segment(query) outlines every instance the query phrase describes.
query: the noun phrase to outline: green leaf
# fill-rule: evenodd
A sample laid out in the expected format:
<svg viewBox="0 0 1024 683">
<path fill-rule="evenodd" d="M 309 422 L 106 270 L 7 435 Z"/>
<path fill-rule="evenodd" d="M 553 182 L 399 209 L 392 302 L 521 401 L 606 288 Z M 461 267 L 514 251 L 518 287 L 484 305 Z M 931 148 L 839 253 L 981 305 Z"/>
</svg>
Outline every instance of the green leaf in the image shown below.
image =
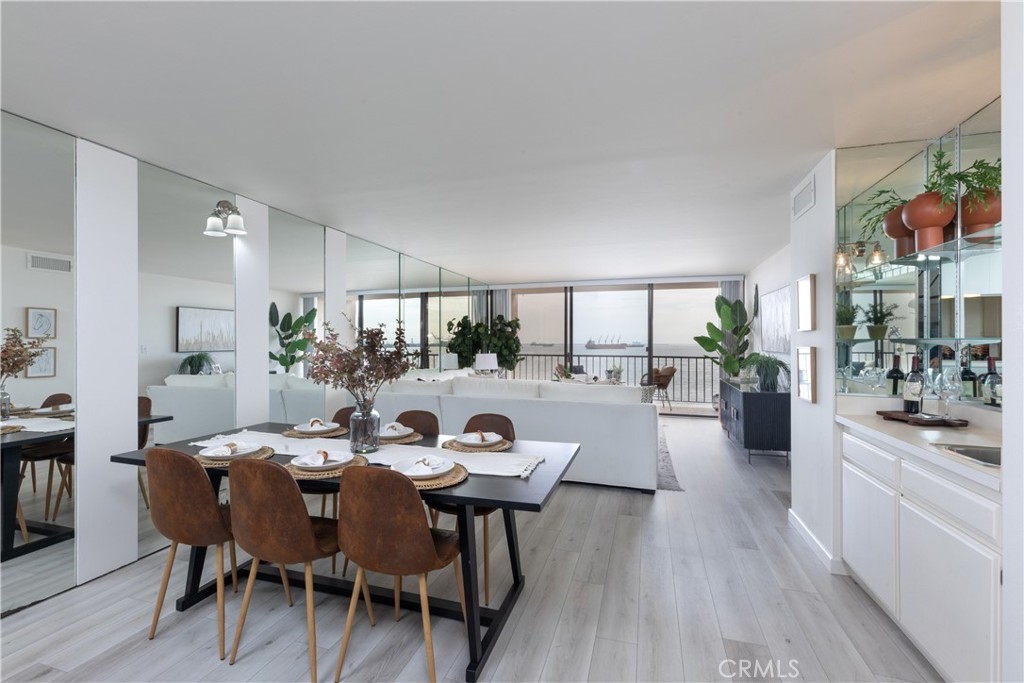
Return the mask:
<svg viewBox="0 0 1024 683">
<path fill-rule="evenodd" d="M 748 321 L 748 315 L 745 306 L 741 300 L 735 300 L 732 305 L 732 314 L 735 325 L 741 327 L 745 325 Z"/>
<path fill-rule="evenodd" d="M 745 339 L 738 345 L 735 355 L 739 356 L 745 353 L 748 348 L 749 348 L 750 344 L 749 340 Z"/>
<path fill-rule="evenodd" d="M 707 325 L 708 338 L 709 337 L 718 343 L 724 340 L 725 336 L 724 332 L 710 322 Z"/>
<path fill-rule="evenodd" d="M 291 330 L 293 322 L 293 317 L 291 312 L 287 312 L 282 319 L 281 322 L 280 328 L 282 332 L 287 332 Z"/>
<path fill-rule="evenodd" d="M 270 326 L 276 328 L 279 323 L 279 313 L 278 308 L 275 302 L 271 302 L 269 312 L 269 320 Z"/>
<path fill-rule="evenodd" d="M 733 318 L 731 305 L 727 302 L 723 300 L 722 304 L 718 309 L 718 313 L 722 323 L 722 329 L 727 330 L 732 329 L 735 325 Z"/>
<path fill-rule="evenodd" d="M 698 336 L 693 338 L 704 351 L 711 353 L 718 351 L 721 347 L 716 341 L 709 337 L 703 336 Z"/>
<path fill-rule="evenodd" d="M 735 357 L 730 356 L 722 358 L 722 367 L 725 372 L 731 376 L 734 376 L 738 374 L 740 370 L 740 365 L 738 360 Z"/>
<path fill-rule="evenodd" d="M 313 324 L 315 320 L 317 313 L 317 309 L 314 307 L 307 312 L 303 319 L 305 326 L 309 326 Z"/>
<path fill-rule="evenodd" d="M 759 312 L 759 286 L 755 285 L 754 295 L 753 300 L 753 308 L 752 313 L 751 320 L 757 319 Z"/>
</svg>

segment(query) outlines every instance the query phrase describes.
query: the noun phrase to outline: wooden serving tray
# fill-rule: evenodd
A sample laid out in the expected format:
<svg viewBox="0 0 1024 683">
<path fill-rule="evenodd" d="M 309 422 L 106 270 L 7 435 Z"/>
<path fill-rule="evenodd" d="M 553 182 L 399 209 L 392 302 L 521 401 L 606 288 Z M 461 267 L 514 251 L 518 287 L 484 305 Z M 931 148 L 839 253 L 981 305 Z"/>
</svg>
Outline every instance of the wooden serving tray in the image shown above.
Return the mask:
<svg viewBox="0 0 1024 683">
<path fill-rule="evenodd" d="M 911 414 L 904 411 L 879 410 L 875 413 L 887 420 L 904 422 L 914 426 L 943 427 L 949 427 L 960 428 L 969 426 L 969 421 L 962 419 L 946 419 L 942 416 L 936 415 L 923 416 L 920 414 Z"/>
</svg>

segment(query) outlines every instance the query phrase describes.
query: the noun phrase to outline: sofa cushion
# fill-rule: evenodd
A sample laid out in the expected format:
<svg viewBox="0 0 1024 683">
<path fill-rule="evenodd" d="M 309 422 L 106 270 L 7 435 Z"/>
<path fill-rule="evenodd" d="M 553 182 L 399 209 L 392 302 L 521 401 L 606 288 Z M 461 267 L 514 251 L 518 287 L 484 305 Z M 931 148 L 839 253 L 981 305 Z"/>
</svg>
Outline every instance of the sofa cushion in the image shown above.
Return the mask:
<svg viewBox="0 0 1024 683">
<path fill-rule="evenodd" d="M 167 376 L 164 381 L 166 386 L 206 388 L 226 387 L 224 375 L 215 374 L 211 375 L 182 375 L 177 374 Z"/>
<path fill-rule="evenodd" d="M 452 393 L 452 381 L 421 381 L 413 379 L 400 379 L 382 388 L 382 391 L 389 393 L 427 395 L 437 396 L 438 395 L 448 395 Z"/>
<path fill-rule="evenodd" d="M 456 377 L 451 380 L 453 395 L 504 398 L 540 398 L 540 382 L 533 380 L 510 380 L 464 377 Z"/>
<path fill-rule="evenodd" d="M 542 383 L 540 387 L 540 395 L 542 399 L 589 403 L 633 404 L 641 402 L 641 387 L 605 385 L 585 385 L 552 381 Z"/>
</svg>

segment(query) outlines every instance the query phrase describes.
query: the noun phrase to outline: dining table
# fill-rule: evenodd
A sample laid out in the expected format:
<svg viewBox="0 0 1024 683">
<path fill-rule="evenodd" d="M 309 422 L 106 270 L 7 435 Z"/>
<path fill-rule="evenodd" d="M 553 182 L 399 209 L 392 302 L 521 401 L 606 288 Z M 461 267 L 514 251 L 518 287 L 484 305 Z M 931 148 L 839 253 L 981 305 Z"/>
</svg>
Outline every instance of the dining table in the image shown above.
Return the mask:
<svg viewBox="0 0 1024 683">
<path fill-rule="evenodd" d="M 72 411 L 64 411 L 67 428 L 59 429 L 58 418 L 35 414 L 23 416 L 30 418 L 28 425 L 54 423 L 43 427 L 46 431 L 32 431 L 30 427 L 20 431 L 0 436 L 0 510 L 2 517 L 0 524 L 0 562 L 22 556 L 70 539 L 74 537 L 74 528 L 45 521 L 26 519 L 26 525 L 30 535 L 39 537 L 15 546 L 17 526 L 16 512 L 20 482 L 21 455 L 24 447 L 52 443 L 74 437 L 75 426 Z M 143 426 L 172 420 L 173 416 L 139 416 L 138 425 Z M 2 424 L 18 423 L 17 417 Z"/>
<path fill-rule="evenodd" d="M 471 474 L 463 481 L 449 487 L 419 490 L 425 504 L 440 503 L 456 506 L 463 580 L 466 603 L 466 626 L 469 660 L 465 675 L 467 682 L 476 681 L 524 587 L 515 511 L 540 512 L 545 508 L 580 449 L 580 444 L 517 439 L 503 455 L 533 456 L 544 459 L 526 476 L 497 476 Z M 512 580 L 511 586 L 495 608 L 480 605 L 474 513 L 477 506 L 501 510 L 508 550 Z M 176 602 L 178 611 L 183 611 L 216 593 L 215 581 L 201 582 L 207 552 L 205 547 L 191 547 L 184 592 Z M 314 590 L 345 596 L 352 595 L 353 580 L 316 573 L 314 577 Z M 431 597 L 428 602 L 431 614 L 462 621 L 463 613 L 457 601 Z M 294 426 L 280 423 L 261 423 L 223 433 L 240 441 L 247 439 L 239 432 L 282 434 Z M 298 480 L 303 493 L 330 494 L 338 492 L 340 478 Z M 221 435 L 207 435 L 160 446 L 195 455 L 200 449 L 196 444 Z M 111 455 L 111 462 L 144 467 L 146 449 Z M 414 458 L 417 448 L 439 448 L 454 435 L 429 436 L 406 446 Z M 219 492 L 223 478 L 228 476 L 228 466 L 206 466 L 213 489 Z M 372 601 L 392 605 L 394 596 L 391 588 L 373 586 L 370 590 Z M 401 607 L 420 612 L 419 594 L 403 592 L 400 597 Z M 276 568 L 260 566 L 257 579 L 280 583 L 282 578 Z M 283 465 L 289 463 L 295 455 L 275 452 L 271 459 Z M 303 572 L 288 571 L 289 581 L 304 582 Z M 341 449 L 348 450 L 349 444 L 346 436 L 337 437 Z M 368 466 L 386 466 L 367 453 Z"/>
</svg>

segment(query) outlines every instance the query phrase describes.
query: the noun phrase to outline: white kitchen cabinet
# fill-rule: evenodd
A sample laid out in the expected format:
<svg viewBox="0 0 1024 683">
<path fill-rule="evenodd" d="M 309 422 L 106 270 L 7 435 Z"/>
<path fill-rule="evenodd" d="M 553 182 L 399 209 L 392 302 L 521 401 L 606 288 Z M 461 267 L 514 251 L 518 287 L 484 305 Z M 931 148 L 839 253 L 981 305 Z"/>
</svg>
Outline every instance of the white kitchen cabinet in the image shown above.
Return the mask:
<svg viewBox="0 0 1024 683">
<path fill-rule="evenodd" d="M 897 603 L 896 540 L 900 493 L 847 462 L 843 462 L 842 486 L 842 519 L 843 559 L 859 581 L 893 616 L 898 618 Z"/>
<path fill-rule="evenodd" d="M 998 681 L 998 644 L 1000 573 L 1001 557 L 996 551 L 976 541 L 904 497 L 899 504 L 899 622 L 925 652 L 944 676 L 953 681 Z"/>
</svg>

